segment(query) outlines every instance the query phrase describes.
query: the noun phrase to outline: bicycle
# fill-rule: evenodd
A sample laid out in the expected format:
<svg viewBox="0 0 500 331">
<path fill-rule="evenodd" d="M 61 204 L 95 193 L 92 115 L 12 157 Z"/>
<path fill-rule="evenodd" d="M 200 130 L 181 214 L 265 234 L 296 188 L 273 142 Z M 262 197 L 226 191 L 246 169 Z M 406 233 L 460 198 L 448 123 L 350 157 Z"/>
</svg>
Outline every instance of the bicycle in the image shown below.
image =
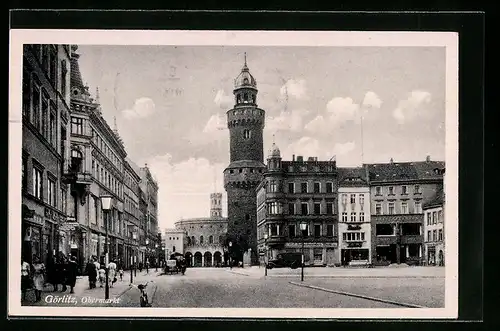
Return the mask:
<svg viewBox="0 0 500 331">
<path fill-rule="evenodd" d="M 139 289 L 141 293 L 140 298 L 140 306 L 143 307 L 152 307 L 152 304 L 149 302 L 147 293 L 146 292 L 146 288 L 148 283 L 152 282 L 153 281 L 149 281 L 144 284 L 134 285 L 135 284 L 130 284 L 131 287 L 135 287 Z"/>
</svg>

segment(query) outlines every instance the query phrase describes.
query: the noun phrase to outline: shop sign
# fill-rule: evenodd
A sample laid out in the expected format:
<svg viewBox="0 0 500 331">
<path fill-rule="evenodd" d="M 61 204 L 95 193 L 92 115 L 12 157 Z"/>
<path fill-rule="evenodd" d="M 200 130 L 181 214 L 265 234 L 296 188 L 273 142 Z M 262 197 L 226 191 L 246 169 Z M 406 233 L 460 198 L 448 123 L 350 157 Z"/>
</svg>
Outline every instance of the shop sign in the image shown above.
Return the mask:
<svg viewBox="0 0 500 331">
<path fill-rule="evenodd" d="M 60 230 L 63 231 L 74 231 L 79 225 L 79 223 L 77 222 L 65 222 L 67 223 L 62 223 L 60 226 Z"/>
<path fill-rule="evenodd" d="M 336 243 L 305 243 L 304 247 L 306 248 L 317 247 L 323 248 L 324 247 L 336 247 L 339 245 Z M 302 247 L 302 243 L 287 243 L 286 242 L 285 247 L 294 248 L 300 248 Z"/>
<path fill-rule="evenodd" d="M 352 248 L 356 247 L 357 248 L 362 247 L 362 244 L 364 243 L 360 242 L 348 242 L 347 245 L 348 247 Z"/>
</svg>

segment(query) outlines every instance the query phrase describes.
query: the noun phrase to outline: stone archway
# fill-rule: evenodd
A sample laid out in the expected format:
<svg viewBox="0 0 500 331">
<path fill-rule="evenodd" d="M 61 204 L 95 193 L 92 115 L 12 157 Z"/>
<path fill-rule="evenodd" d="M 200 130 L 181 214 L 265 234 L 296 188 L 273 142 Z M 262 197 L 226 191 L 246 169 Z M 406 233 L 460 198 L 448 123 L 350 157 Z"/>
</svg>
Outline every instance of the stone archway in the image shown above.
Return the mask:
<svg viewBox="0 0 500 331">
<path fill-rule="evenodd" d="M 204 254 L 204 267 L 212 267 L 212 253 L 208 251 L 207 250 Z"/>
<path fill-rule="evenodd" d="M 193 265 L 193 256 L 191 252 L 186 252 L 185 254 L 185 258 L 187 266 L 188 267 L 192 267 Z"/>
<path fill-rule="evenodd" d="M 222 256 L 221 252 L 217 251 L 216 251 L 213 256 L 214 264 L 215 267 L 219 267 L 222 266 L 223 261 L 222 260 Z"/>
<path fill-rule="evenodd" d="M 193 266 L 196 267 L 201 267 L 202 265 L 202 253 L 198 251 L 194 255 L 194 261 Z"/>
</svg>

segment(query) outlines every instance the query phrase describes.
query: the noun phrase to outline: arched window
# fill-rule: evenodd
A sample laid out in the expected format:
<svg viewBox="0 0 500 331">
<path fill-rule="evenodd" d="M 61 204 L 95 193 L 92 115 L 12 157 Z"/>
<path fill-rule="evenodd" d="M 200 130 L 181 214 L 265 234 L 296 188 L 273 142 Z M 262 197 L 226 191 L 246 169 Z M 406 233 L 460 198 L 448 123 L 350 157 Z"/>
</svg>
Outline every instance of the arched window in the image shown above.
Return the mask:
<svg viewBox="0 0 500 331">
<path fill-rule="evenodd" d="M 191 240 L 192 245 L 195 245 L 195 237 L 193 236 L 192 235 Z"/>
<path fill-rule="evenodd" d="M 224 241 L 223 237 L 224 236 L 219 236 L 219 244 L 223 245 L 223 239 Z"/>
<path fill-rule="evenodd" d="M 249 99 L 249 97 L 247 93 L 244 93 L 243 97 L 243 101 L 244 103 L 248 103 Z"/>
<path fill-rule="evenodd" d="M 200 236 L 200 244 L 203 244 L 203 238 L 204 240 L 203 236 Z"/>
<path fill-rule="evenodd" d="M 190 245 L 191 243 L 191 238 L 189 237 L 187 237 L 187 245 Z"/>
<path fill-rule="evenodd" d="M 213 244 L 213 237 L 211 234 L 209 237 L 209 244 Z"/>
<path fill-rule="evenodd" d="M 82 164 L 83 156 L 81 152 L 75 149 L 71 150 L 71 170 L 74 172 L 80 172 L 82 167 Z"/>
<path fill-rule="evenodd" d="M 243 135 L 244 139 L 249 139 L 251 136 L 251 131 L 249 129 L 245 129 L 243 132 Z"/>
<path fill-rule="evenodd" d="M 175 246 L 173 246 L 172 251 L 175 252 L 176 252 L 176 250 Z"/>
</svg>

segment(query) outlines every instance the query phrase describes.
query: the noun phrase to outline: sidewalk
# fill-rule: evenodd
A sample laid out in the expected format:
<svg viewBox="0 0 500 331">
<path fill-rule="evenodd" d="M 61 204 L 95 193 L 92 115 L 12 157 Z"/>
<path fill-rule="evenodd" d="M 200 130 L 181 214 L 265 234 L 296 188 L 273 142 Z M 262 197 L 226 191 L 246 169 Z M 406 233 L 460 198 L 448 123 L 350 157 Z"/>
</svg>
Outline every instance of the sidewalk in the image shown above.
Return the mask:
<svg viewBox="0 0 500 331">
<path fill-rule="evenodd" d="M 357 277 L 364 278 L 444 278 L 445 274 L 445 267 L 431 267 L 411 266 L 409 267 L 400 267 L 396 268 L 392 267 L 358 268 L 328 267 L 304 267 L 304 275 L 309 277 L 340 278 L 353 278 Z M 265 267 L 252 266 L 252 267 L 225 269 L 229 272 L 246 276 L 259 277 L 265 277 Z M 301 272 L 301 268 L 295 269 L 285 268 L 267 269 L 267 277 L 300 277 Z"/>
<path fill-rule="evenodd" d="M 42 294 L 42 300 L 38 302 L 34 302 L 34 291 L 29 291 L 26 296 L 26 300 L 22 302 L 22 305 L 31 306 L 55 306 L 59 307 L 70 306 L 106 306 L 113 305 L 121 295 L 131 289 L 130 284 L 130 272 L 125 270 L 122 281 L 119 276 L 117 281 L 113 286 L 109 288 L 109 302 L 102 302 L 105 297 L 105 284 L 101 289 L 99 281 L 94 289 L 89 289 L 88 276 L 78 276 L 73 294 L 69 294 L 70 288 L 68 287 L 66 292 L 60 292 L 61 286 L 59 284 L 59 292 L 52 291 L 52 286 L 47 284 Z M 141 273 L 137 269 L 137 277 L 134 273 L 133 284 L 144 283 L 153 279 L 157 276 L 162 273 L 160 267 L 156 273 L 154 268 L 147 273 L 144 269 Z M 111 286 L 111 279 L 109 282 Z"/>
</svg>

